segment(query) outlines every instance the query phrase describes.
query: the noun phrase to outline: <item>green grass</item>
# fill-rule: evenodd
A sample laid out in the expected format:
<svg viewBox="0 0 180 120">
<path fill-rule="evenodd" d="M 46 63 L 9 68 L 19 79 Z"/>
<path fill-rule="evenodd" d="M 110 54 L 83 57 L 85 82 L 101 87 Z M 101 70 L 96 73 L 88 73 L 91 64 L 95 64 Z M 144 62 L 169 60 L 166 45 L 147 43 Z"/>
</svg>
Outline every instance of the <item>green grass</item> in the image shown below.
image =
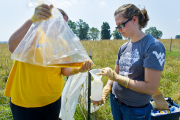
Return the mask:
<svg viewBox="0 0 180 120">
<path fill-rule="evenodd" d="M 178 47 L 180 44 L 180 40 L 174 39 L 172 43 L 171 52 L 170 49 L 170 45 L 171 39 L 166 39 L 168 40 L 159 40 L 165 45 L 166 49 L 166 60 L 164 70 L 162 73 L 161 81 L 160 82 L 159 89 L 162 91 L 163 95 L 167 97 L 171 97 L 173 101 L 180 105 L 180 47 Z M 98 68 L 109 67 L 113 69 L 114 69 L 117 55 L 119 48 L 122 44 L 126 42 L 127 41 L 122 40 L 120 41 L 116 40 L 110 41 L 112 40 L 105 40 L 101 41 L 81 41 L 84 47 L 88 54 L 89 49 L 93 50 L 92 51 L 92 59 L 95 65 L 92 69 Z M 10 57 L 11 53 L 9 52 L 7 44 L 0 44 L 0 76 L 8 76 L 12 67 L 14 61 L 10 59 Z M 95 112 L 95 114 L 91 114 L 93 118 L 95 116 L 97 120 L 112 120 L 112 116 L 110 106 L 110 102 L 109 97 L 108 95 L 105 105 Z M 0 105 L 4 104 L 9 102 L 9 98 L 5 97 L 2 98 L 4 90 L 5 84 L 7 78 L 0 78 Z M 83 115 L 79 105 L 78 104 L 74 116 L 75 120 L 83 120 Z M 10 110 L 8 106 L 0 106 L 0 120 L 4 116 L 9 116 L 10 114 L 8 112 L 2 116 L 1 111 L 5 111 Z M 102 77 L 103 84 L 105 85 L 107 81 L 106 77 Z M 83 110 L 83 111 L 87 117 L 87 111 Z M 64 85 L 66 82 L 66 77 L 64 77 Z M 3 119 L 1 120 L 5 120 L 7 119 Z"/>
</svg>

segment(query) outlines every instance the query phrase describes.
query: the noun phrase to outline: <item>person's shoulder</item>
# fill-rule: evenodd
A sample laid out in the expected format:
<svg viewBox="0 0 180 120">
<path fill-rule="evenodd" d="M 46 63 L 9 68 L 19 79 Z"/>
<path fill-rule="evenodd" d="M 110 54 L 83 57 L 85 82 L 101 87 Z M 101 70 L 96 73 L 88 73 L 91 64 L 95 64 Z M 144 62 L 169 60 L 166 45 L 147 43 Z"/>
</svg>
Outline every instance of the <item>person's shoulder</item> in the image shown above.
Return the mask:
<svg viewBox="0 0 180 120">
<path fill-rule="evenodd" d="M 165 51 L 165 48 L 163 44 L 157 39 L 150 35 L 147 35 L 147 41 L 145 42 L 147 42 L 145 46 L 144 45 L 145 51 L 147 51 L 155 49 L 160 49 L 164 51 Z"/>
<path fill-rule="evenodd" d="M 157 39 L 150 35 L 146 35 L 148 45 L 153 46 L 151 45 L 156 46 L 160 46 L 158 45 L 162 46 L 161 45 L 163 46 L 163 44 Z"/>
</svg>

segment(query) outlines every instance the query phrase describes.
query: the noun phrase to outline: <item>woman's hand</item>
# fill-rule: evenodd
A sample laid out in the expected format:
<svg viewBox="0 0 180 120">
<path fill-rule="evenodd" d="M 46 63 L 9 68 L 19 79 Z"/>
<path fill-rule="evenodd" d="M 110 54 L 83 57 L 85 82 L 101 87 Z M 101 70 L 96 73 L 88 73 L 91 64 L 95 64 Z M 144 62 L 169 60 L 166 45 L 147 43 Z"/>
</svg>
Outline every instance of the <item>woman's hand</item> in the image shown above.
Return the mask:
<svg viewBox="0 0 180 120">
<path fill-rule="evenodd" d="M 123 76 L 118 74 L 110 68 L 108 67 L 104 68 L 102 68 L 101 71 L 101 73 L 97 73 L 97 75 L 104 75 L 109 79 L 117 82 L 123 86 L 127 88 L 130 80 L 130 78 Z"/>
<path fill-rule="evenodd" d="M 53 7 L 53 5 L 47 6 L 49 5 L 43 4 L 40 5 L 35 8 L 35 10 L 33 16 L 31 18 L 32 23 L 43 20 L 47 20 L 48 19 L 52 16 L 51 11 L 51 10 Z"/>
<path fill-rule="evenodd" d="M 117 73 L 110 68 L 108 67 L 104 68 L 102 68 L 101 71 L 101 73 L 97 73 L 97 75 L 103 75 L 107 77 L 107 78 L 111 80 L 116 81 Z"/>
<path fill-rule="evenodd" d="M 80 68 L 72 68 L 71 71 L 72 73 L 76 74 L 80 72 L 86 72 L 90 70 L 92 66 L 91 60 L 86 60 Z"/>
</svg>

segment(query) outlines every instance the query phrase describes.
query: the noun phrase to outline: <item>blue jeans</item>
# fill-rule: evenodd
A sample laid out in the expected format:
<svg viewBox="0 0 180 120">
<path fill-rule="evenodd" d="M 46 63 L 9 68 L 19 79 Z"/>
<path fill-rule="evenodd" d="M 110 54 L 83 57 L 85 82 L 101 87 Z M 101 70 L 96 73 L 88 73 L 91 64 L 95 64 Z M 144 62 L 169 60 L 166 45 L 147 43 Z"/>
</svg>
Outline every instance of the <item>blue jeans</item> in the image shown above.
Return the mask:
<svg viewBox="0 0 180 120">
<path fill-rule="evenodd" d="M 121 104 L 115 100 L 115 96 L 111 93 L 110 95 L 110 99 L 111 111 L 113 116 L 113 120 L 151 120 L 151 107 L 152 107 L 150 103 L 146 106 L 141 108 L 138 108 L 130 107 L 124 104 Z"/>
<path fill-rule="evenodd" d="M 58 120 L 60 111 L 61 103 L 61 96 L 58 100 L 53 103 L 50 104 L 42 107 L 30 108 L 26 108 L 18 106 L 12 103 L 10 99 L 10 107 L 12 112 L 13 118 L 13 120 Z"/>
</svg>

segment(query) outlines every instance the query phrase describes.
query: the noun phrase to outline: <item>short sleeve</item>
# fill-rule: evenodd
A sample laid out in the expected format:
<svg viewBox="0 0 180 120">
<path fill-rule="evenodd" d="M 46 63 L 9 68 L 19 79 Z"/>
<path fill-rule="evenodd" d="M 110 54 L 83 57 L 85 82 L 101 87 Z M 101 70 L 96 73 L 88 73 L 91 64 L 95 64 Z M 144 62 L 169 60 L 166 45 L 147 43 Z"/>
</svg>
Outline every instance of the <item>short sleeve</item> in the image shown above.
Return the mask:
<svg viewBox="0 0 180 120">
<path fill-rule="evenodd" d="M 144 60 L 143 67 L 145 67 L 158 70 L 161 71 L 163 71 L 164 66 L 165 62 L 165 49 L 162 43 L 159 41 L 157 42 L 156 40 L 156 42 L 150 45 L 145 54 L 145 56 Z"/>
<path fill-rule="evenodd" d="M 116 61 L 116 65 L 119 65 L 120 53 L 121 49 L 120 51 L 121 47 L 118 52 L 117 58 Z"/>
</svg>

